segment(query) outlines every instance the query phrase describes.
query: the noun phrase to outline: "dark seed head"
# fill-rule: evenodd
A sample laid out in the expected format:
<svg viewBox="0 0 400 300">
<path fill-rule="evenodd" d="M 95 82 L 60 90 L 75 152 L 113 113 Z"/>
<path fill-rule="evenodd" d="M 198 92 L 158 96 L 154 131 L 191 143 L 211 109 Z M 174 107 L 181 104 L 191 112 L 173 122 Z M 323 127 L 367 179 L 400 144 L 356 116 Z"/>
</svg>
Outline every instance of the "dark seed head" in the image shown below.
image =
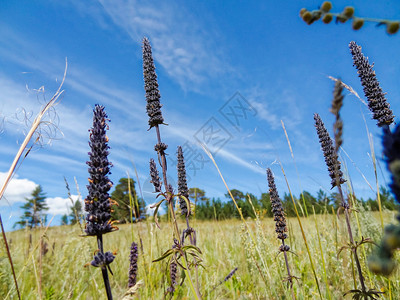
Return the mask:
<svg viewBox="0 0 400 300">
<path fill-rule="evenodd" d="M 168 292 L 173 293 L 175 291 L 175 287 L 177 284 L 177 263 L 174 261 L 173 260 L 170 264 L 169 269 L 170 273 L 170 277 L 171 285 L 168 289 Z"/>
<path fill-rule="evenodd" d="M 342 94 L 343 88 L 341 80 L 337 80 L 334 87 L 332 104 L 331 111 L 335 116 L 336 118 L 334 125 L 335 147 L 335 152 L 338 153 L 338 151 L 343 142 L 342 138 L 343 132 L 343 123 L 340 117 L 340 111 L 343 105 L 343 100 L 344 96 Z"/>
<path fill-rule="evenodd" d="M 372 68 L 372 65 L 370 65 L 367 57 L 365 57 L 361 51 L 361 47 L 357 45 L 353 40 L 349 45 L 350 51 L 352 55 L 353 59 L 353 63 L 358 71 L 358 75 L 361 80 L 361 83 L 363 87 L 364 93 L 368 100 L 368 104 L 369 108 L 373 114 L 373 119 L 377 120 L 377 125 L 381 127 L 387 125 L 393 124 L 394 117 L 391 109 L 389 103 L 388 103 L 376 77 L 375 72 Z"/>
<path fill-rule="evenodd" d="M 177 155 L 178 164 L 177 162 L 178 179 L 178 191 L 180 195 L 186 197 L 186 199 L 189 199 L 189 192 L 187 184 L 185 165 L 184 158 L 181 146 L 178 146 Z M 186 201 L 180 197 L 179 202 L 181 210 L 182 215 L 187 215 L 188 213 L 188 209 Z"/>
<path fill-rule="evenodd" d="M 225 282 L 229 280 L 235 273 L 238 269 L 238 267 L 235 268 L 225 277 L 223 281 Z"/>
<path fill-rule="evenodd" d="M 87 235 L 101 235 L 113 231 L 114 228 L 111 222 L 111 200 L 108 193 L 113 183 L 108 179 L 108 174 L 110 174 L 110 168 L 112 164 L 108 161 L 109 147 L 107 143 L 109 138 L 106 135 L 107 123 L 108 119 L 103 106 L 96 105 L 94 110 L 93 123 L 93 127 L 90 131 L 90 138 L 89 145 L 91 149 L 89 153 L 90 159 L 87 163 L 89 167 L 88 171 L 90 176 L 89 181 L 89 185 L 87 185 L 88 195 L 85 201 L 85 211 L 88 213 L 86 218 L 87 222 L 87 225 L 85 230 Z"/>
<path fill-rule="evenodd" d="M 160 193 L 161 193 L 162 184 L 160 179 L 156 164 L 154 160 L 155 159 L 150 159 L 150 170 L 151 182 L 153 185 L 155 189 L 155 192 Z"/>
<path fill-rule="evenodd" d="M 329 171 L 329 174 L 332 180 L 331 181 L 332 188 L 336 186 L 345 182 L 343 178 L 343 174 L 340 169 L 340 163 L 338 160 L 338 156 L 333 145 L 332 139 L 330 137 L 328 131 L 327 131 L 323 122 L 318 114 L 314 114 L 315 125 L 321 146 L 325 159 L 325 161 Z"/>
<path fill-rule="evenodd" d="M 111 252 L 107 252 L 103 254 L 102 252 L 98 252 L 94 257 L 93 261 L 91 263 L 92 266 L 97 267 L 104 267 L 111 263 L 112 263 L 115 258 L 115 257 Z"/>
<path fill-rule="evenodd" d="M 271 169 L 267 168 L 267 175 L 269 188 L 270 198 L 272 205 L 272 211 L 274 216 L 274 220 L 276 223 L 276 232 L 278 235 L 278 239 L 284 240 L 288 236 L 284 233 L 287 232 L 287 228 L 286 223 L 284 210 L 283 208 L 281 199 L 279 197 L 276 187 L 273 174 L 272 173 Z"/>
<path fill-rule="evenodd" d="M 152 51 L 149 40 L 145 37 L 143 40 L 143 71 L 147 104 L 146 108 L 149 118 L 148 122 L 151 128 L 159 124 L 162 124 L 164 120 L 161 111 L 160 97 L 160 93 L 158 87 L 157 76 L 155 70 L 154 62 L 152 54 Z"/>
<path fill-rule="evenodd" d="M 129 273 L 128 286 L 129 288 L 134 287 L 137 281 L 137 272 L 138 268 L 137 264 L 138 258 L 138 245 L 134 242 L 132 242 L 131 246 L 130 257 L 129 255 L 130 262 Z"/>
</svg>

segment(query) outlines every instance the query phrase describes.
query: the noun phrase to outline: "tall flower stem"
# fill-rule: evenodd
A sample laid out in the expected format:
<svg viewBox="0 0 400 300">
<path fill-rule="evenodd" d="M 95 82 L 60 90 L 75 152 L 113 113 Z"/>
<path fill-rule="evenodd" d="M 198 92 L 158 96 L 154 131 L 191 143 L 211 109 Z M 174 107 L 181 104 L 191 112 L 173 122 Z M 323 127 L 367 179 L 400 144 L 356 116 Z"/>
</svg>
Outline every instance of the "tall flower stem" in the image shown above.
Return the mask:
<svg viewBox="0 0 400 300">
<path fill-rule="evenodd" d="M 106 266 L 102 266 L 101 268 L 103 279 L 105 286 L 107 297 L 108 300 L 112 300 L 113 299 L 109 280 L 107 268 Z M 98 235 L 97 236 L 97 240 L 99 252 L 100 253 L 104 255 L 102 234 Z"/>
<path fill-rule="evenodd" d="M 187 228 L 183 231 L 182 236 L 182 240 L 181 242 L 184 246 L 185 238 L 189 235 L 190 244 L 196 247 L 196 233 L 194 229 L 190 225 L 189 218 L 191 214 L 190 204 L 188 198 L 189 200 L 189 190 L 187 184 L 187 180 L 185 164 L 184 156 L 183 151 L 181 146 L 178 146 L 177 151 L 177 165 L 178 185 L 178 189 L 179 203 L 181 211 L 181 214 L 185 216 L 186 224 Z M 195 276 L 196 282 L 197 291 L 199 292 L 200 288 L 198 274 L 198 260 L 194 257 Z"/>
<path fill-rule="evenodd" d="M 165 152 L 164 151 L 160 151 L 159 153 L 162 170 L 163 180 L 164 186 L 166 191 L 167 191 L 166 195 L 166 199 L 169 207 L 173 222 L 175 234 L 177 239 L 179 240 L 179 230 L 175 214 L 172 201 L 172 194 L 168 193 L 169 189 L 169 187 L 167 179 L 167 165 L 166 161 Z M 158 124 L 154 126 L 156 130 L 158 144 L 162 144 L 162 143 L 159 126 Z"/>
<path fill-rule="evenodd" d="M 0 214 L 0 224 L 2 232 L 2 236 L 5 244 L 6 250 L 10 264 L 14 282 L 16 288 L 18 299 L 21 299 L 20 293 L 19 289 L 15 272 L 14 265 L 12 259 L 11 253 L 9 249 L 9 247 L 5 233 L 4 227 L 3 226 L 3 222 Z"/>
<path fill-rule="evenodd" d="M 358 256 L 357 252 L 357 248 L 355 246 L 352 230 L 350 220 L 349 209 L 349 205 L 345 202 L 343 194 L 341 187 L 341 185 L 337 185 L 337 188 L 339 192 L 341 199 L 341 205 L 344 209 L 347 228 L 349 238 L 352 248 L 351 247 L 354 257 L 359 277 L 361 286 L 363 292 L 366 292 L 365 280 L 363 275 L 361 265 Z"/>
<path fill-rule="evenodd" d="M 160 160 L 162 168 L 163 180 L 164 185 L 166 192 L 167 190 L 166 196 L 166 200 L 167 200 L 172 219 L 174 230 L 178 241 L 180 240 L 179 237 L 180 235 L 175 213 L 173 206 L 173 200 L 172 193 L 169 193 L 169 187 L 167 179 L 167 166 L 166 159 L 164 151 L 159 151 Z M 190 289 L 191 289 L 196 299 L 202 299 L 199 291 L 195 289 L 189 272 L 187 260 L 185 255 L 183 255 L 183 265 L 185 274 L 189 280 Z M 162 144 L 159 126 L 157 123 L 155 126 L 157 137 L 158 145 Z"/>
</svg>

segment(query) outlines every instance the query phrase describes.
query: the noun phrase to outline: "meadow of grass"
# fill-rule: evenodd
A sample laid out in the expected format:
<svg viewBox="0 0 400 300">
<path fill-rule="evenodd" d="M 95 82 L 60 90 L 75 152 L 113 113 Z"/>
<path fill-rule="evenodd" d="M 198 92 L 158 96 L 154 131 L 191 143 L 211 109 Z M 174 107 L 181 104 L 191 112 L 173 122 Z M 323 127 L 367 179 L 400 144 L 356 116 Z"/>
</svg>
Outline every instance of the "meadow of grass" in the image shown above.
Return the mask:
<svg viewBox="0 0 400 300">
<path fill-rule="evenodd" d="M 280 242 L 276 237 L 274 221 L 270 218 L 246 220 L 249 229 L 254 236 L 257 243 L 253 243 L 246 228 L 241 220 L 209 221 L 195 221 L 199 247 L 202 251 L 205 269 L 199 268 L 199 282 L 204 299 L 292 299 L 287 283 L 283 281 L 286 275 L 285 263 L 283 255 L 278 255 Z M 7 234 L 12 252 L 22 298 L 27 299 L 105 299 L 104 284 L 100 272 L 92 267 L 85 267 L 93 258 L 93 251 L 96 247 L 96 241 L 89 237 L 83 238 L 79 225 L 62 226 L 30 230 L 18 230 Z M 116 250 L 118 254 L 111 267 L 114 275 L 109 277 L 115 299 L 122 299 L 127 290 L 130 246 L 133 238 L 139 245 L 138 276 L 136 297 L 140 299 L 162 299 L 169 285 L 166 271 L 167 261 L 151 263 L 171 246 L 172 234 L 171 223 L 161 222 L 161 229 L 157 228 L 153 221 L 149 220 L 140 223 L 121 225 L 118 234 L 109 234 L 104 241 L 106 249 Z M 325 214 L 301 218 L 313 259 L 323 299 L 343 299 L 343 292 L 354 288 L 354 274 L 349 253 L 344 250 L 338 255 L 339 249 L 348 243 L 344 215 Z M 303 239 L 296 218 L 287 218 L 289 229 L 287 241 L 294 253 L 288 253 L 292 274 L 299 278 L 293 282 L 294 292 L 297 299 L 316 299 L 320 298 L 310 265 Z M 358 216 L 359 225 L 353 216 L 356 239 L 362 236 L 379 240 L 382 233 L 379 212 L 359 211 Z M 13 299 L 17 297 L 5 251 L 2 247 L 0 251 L 0 299 Z M 371 252 L 373 245 L 366 245 L 359 251 L 366 280 L 370 287 L 386 292 L 383 298 L 389 299 L 389 284 L 386 278 L 368 273 L 365 262 L 365 256 Z M 171 299 L 194 299 L 187 282 L 177 287 Z M 399 269 L 391 275 L 390 289 L 391 299 L 398 299 L 400 292 Z M 395 212 L 385 211 L 383 215 L 385 224 L 394 222 Z M 238 268 L 233 277 L 212 290 L 222 280 L 236 267 Z M 40 261 L 40 248 L 44 249 Z M 42 247 L 39 239 L 43 236 Z M 362 233 L 358 229 L 358 224 L 362 229 Z M 184 226 L 183 220 L 178 224 Z"/>
</svg>

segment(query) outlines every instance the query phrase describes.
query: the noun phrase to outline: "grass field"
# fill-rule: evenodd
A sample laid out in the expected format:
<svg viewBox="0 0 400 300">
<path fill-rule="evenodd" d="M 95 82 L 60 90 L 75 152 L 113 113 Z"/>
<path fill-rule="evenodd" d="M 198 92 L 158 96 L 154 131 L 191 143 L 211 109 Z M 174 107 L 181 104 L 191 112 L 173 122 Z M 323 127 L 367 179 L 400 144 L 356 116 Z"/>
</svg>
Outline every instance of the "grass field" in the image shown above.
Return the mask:
<svg viewBox="0 0 400 300">
<path fill-rule="evenodd" d="M 253 243 L 243 223 L 238 220 L 216 221 L 195 221 L 192 226 L 197 230 L 197 244 L 202 251 L 205 269 L 200 269 L 200 289 L 204 299 L 291 299 L 290 289 L 283 280 L 286 275 L 283 255 L 277 256 L 280 243 L 275 234 L 275 224 L 272 219 L 266 218 L 262 220 L 247 220 L 248 227 L 257 244 Z M 92 260 L 93 251 L 96 247 L 95 238 L 81 236 L 79 225 L 48 228 L 41 243 L 49 250 L 40 258 L 40 238 L 46 230 L 21 230 L 8 233 L 8 236 L 23 299 L 105 299 L 104 286 L 100 272 L 95 268 L 83 266 Z M 105 239 L 105 248 L 117 250 L 118 254 L 111 267 L 114 274 L 111 278 L 111 285 L 115 299 L 122 299 L 127 289 L 130 245 L 133 239 L 140 244 L 141 237 L 143 252 L 139 249 L 138 274 L 138 289 L 135 297 L 142 299 L 162 299 L 169 283 L 166 274 L 166 261 L 151 263 L 169 247 L 172 239 L 170 223 L 161 223 L 161 231 L 151 220 L 137 224 L 120 226 L 119 232 L 108 235 Z M 343 299 L 343 293 L 354 288 L 353 270 L 349 252 L 345 250 L 338 256 L 338 251 L 348 240 L 345 225 L 344 216 L 325 214 L 301 219 L 313 259 L 323 299 Z M 293 275 L 299 278 L 293 282 L 296 299 L 318 299 L 319 295 L 297 219 L 289 217 L 288 224 L 289 229 L 287 242 L 293 252 L 288 254 Z M 377 213 L 363 211 L 352 215 L 353 225 L 355 229 L 360 225 L 363 232 L 356 230 L 355 236 L 358 241 L 361 235 L 379 241 L 382 231 Z M 16 295 L 6 254 L 2 246 L 0 252 L 0 299 L 15 299 Z M 374 246 L 366 245 L 359 251 L 366 280 L 369 286 L 386 293 L 383 298 L 389 299 L 389 283 L 387 279 L 369 273 L 365 265 L 365 258 Z M 400 294 L 399 270 L 392 274 L 390 285 L 391 299 L 398 299 Z M 177 288 L 172 299 L 192 299 L 192 295 L 186 283 Z M 226 277 L 235 267 L 239 267 L 234 276 L 213 290 L 213 287 Z M 395 212 L 384 212 L 385 223 L 393 222 Z"/>
</svg>

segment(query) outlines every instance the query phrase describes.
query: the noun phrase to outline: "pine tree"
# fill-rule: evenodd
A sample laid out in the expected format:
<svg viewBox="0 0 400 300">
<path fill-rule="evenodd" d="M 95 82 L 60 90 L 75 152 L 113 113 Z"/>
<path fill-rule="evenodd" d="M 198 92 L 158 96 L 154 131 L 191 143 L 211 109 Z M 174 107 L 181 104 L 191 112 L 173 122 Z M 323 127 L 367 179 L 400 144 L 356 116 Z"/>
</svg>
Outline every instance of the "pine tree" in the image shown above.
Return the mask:
<svg viewBox="0 0 400 300">
<path fill-rule="evenodd" d="M 77 223 L 81 219 L 83 214 L 82 205 L 81 200 L 80 202 L 78 198 L 73 204 L 70 208 L 71 212 L 69 215 L 70 220 L 70 224 L 73 225 Z"/>
<path fill-rule="evenodd" d="M 20 221 L 16 222 L 14 226 L 19 225 L 22 227 L 27 226 L 30 228 L 34 228 L 40 224 L 45 218 L 44 211 L 49 209 L 45 201 L 46 200 L 46 196 L 42 189 L 42 188 L 39 184 L 31 194 L 32 198 L 24 198 L 27 202 L 20 208 L 24 210 L 24 214 L 21 216 Z"/>
<path fill-rule="evenodd" d="M 132 215 L 133 219 L 140 220 L 145 214 L 145 203 L 142 199 L 137 197 L 135 186 L 135 181 L 129 178 L 129 182 L 130 188 L 128 185 L 128 178 L 121 178 L 118 185 L 116 186 L 114 191 L 111 194 L 111 199 L 117 202 L 118 206 L 113 207 L 114 211 L 112 214 L 113 219 L 118 220 L 122 223 L 130 222 L 131 214 L 131 207 L 129 195 L 129 187 L 131 194 L 132 198 L 132 202 L 134 210 L 132 208 Z M 137 205 L 136 202 L 135 198 L 137 199 Z"/>
</svg>

